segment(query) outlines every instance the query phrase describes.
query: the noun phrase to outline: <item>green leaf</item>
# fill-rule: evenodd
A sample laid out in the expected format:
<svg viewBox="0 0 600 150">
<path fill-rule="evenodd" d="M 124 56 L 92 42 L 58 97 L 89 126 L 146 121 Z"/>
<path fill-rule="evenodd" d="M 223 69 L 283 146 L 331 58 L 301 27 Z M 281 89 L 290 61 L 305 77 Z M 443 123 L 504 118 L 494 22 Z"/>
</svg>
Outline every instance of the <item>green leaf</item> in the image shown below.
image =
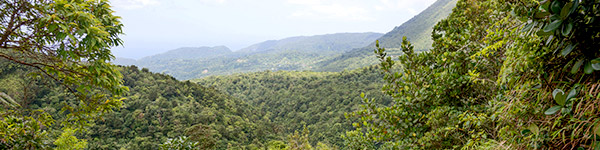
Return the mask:
<svg viewBox="0 0 600 150">
<path fill-rule="evenodd" d="M 560 106 L 554 106 L 550 108 L 543 113 L 546 115 L 552 115 L 559 111 L 562 107 Z"/>
<path fill-rule="evenodd" d="M 555 13 L 559 13 L 561 10 L 561 4 L 559 0 L 554 0 L 551 5 L 551 7 L 550 7 L 552 12 Z"/>
<path fill-rule="evenodd" d="M 569 15 L 570 15 L 572 6 L 574 5 L 572 4 L 574 3 L 570 2 L 566 4 L 565 5 L 562 9 L 560 15 L 562 20 L 566 20 Z"/>
<path fill-rule="evenodd" d="M 596 59 L 590 61 L 591 65 L 594 70 L 600 70 L 600 58 L 596 58 Z"/>
<path fill-rule="evenodd" d="M 556 103 L 562 106 L 566 105 L 565 104 L 566 98 L 565 92 L 560 89 L 555 89 L 552 94 L 553 94 L 553 97 Z"/>
<path fill-rule="evenodd" d="M 546 32 L 550 32 L 554 31 L 559 28 L 563 21 L 561 20 L 556 20 L 552 22 L 545 27 L 543 31 Z"/>
<path fill-rule="evenodd" d="M 563 36 L 568 36 L 572 30 L 573 26 L 573 23 L 571 22 L 569 22 L 567 23 L 562 26 L 562 30 L 561 32 Z"/>
<path fill-rule="evenodd" d="M 575 97 L 577 94 L 577 88 L 575 87 L 572 89 L 571 90 L 566 98 L 566 100 L 568 100 Z"/>
<path fill-rule="evenodd" d="M 527 129 L 529 129 L 532 133 L 537 134 L 539 134 L 539 128 L 536 124 L 532 124 L 528 126 Z"/>
<path fill-rule="evenodd" d="M 574 13 L 576 9 L 579 5 L 579 0 L 575 0 L 570 10 L 570 14 Z"/>
<path fill-rule="evenodd" d="M 521 32 L 526 32 L 530 30 L 531 30 L 532 26 L 533 28 L 533 23 L 529 23 L 527 24 L 522 28 Z"/>
<path fill-rule="evenodd" d="M 566 56 L 578 45 L 576 44 L 570 44 L 566 46 L 565 49 L 564 48 L 561 52 L 561 55 Z"/>
<path fill-rule="evenodd" d="M 584 69 L 585 74 L 591 74 L 594 70 L 590 62 L 585 62 Z"/>
<path fill-rule="evenodd" d="M 571 73 L 574 74 L 578 72 L 579 70 L 579 69 L 583 63 L 584 62 L 583 59 L 581 59 L 576 62 L 571 70 Z"/>
</svg>

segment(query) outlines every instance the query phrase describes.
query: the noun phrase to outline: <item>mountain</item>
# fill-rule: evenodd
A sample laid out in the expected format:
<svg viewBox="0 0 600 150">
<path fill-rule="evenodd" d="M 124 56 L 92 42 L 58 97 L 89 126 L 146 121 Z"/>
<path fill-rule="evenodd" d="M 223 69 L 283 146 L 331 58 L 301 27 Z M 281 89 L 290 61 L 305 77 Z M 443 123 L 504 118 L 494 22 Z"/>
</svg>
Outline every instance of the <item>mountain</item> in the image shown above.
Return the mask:
<svg viewBox="0 0 600 150">
<path fill-rule="evenodd" d="M 120 57 L 116 57 L 113 61 L 112 59 L 111 62 L 117 65 L 131 65 L 136 63 L 136 60 L 135 59 L 127 58 Z"/>
<path fill-rule="evenodd" d="M 228 54 L 232 52 L 228 47 L 222 46 L 209 47 L 203 46 L 205 47 L 184 47 L 173 50 L 167 51 L 167 52 L 155 55 L 142 58 L 138 61 L 148 61 L 161 60 L 182 59 L 196 59 L 211 58 L 220 56 Z"/>
<path fill-rule="evenodd" d="M 252 72 L 268 70 L 311 70 L 317 63 L 352 49 L 366 46 L 372 41 L 384 35 L 380 33 L 366 32 L 368 33 L 341 33 L 321 35 L 292 37 L 279 40 L 272 40 L 258 43 L 234 52 L 232 52 L 224 46 L 212 47 L 188 48 L 182 48 L 156 55 L 143 58 L 131 64 L 119 64 L 122 65 L 130 65 L 134 64 L 141 67 L 147 68 L 151 71 L 169 74 L 181 80 L 200 78 L 215 75 L 225 75 L 244 72 Z"/>
<path fill-rule="evenodd" d="M 281 51 L 290 50 L 315 51 L 315 52 L 332 51 L 340 52 L 348 51 L 354 48 L 363 46 L 369 44 L 372 39 L 376 39 L 384 35 L 380 33 L 366 32 L 368 33 L 341 33 L 321 35 L 309 36 L 304 36 L 292 37 L 279 40 L 271 40 L 252 45 L 246 48 L 239 50 L 241 52 L 256 52 L 272 50 L 277 50 Z"/>
<path fill-rule="evenodd" d="M 424 51 L 430 49 L 432 44 L 431 34 L 436 23 L 448 16 L 452 11 L 458 0 L 438 0 L 426 9 L 406 22 L 377 39 L 382 47 L 386 48 L 388 53 L 392 55 L 400 55 L 400 46 L 402 41 L 402 37 L 406 36 L 409 41 L 415 46 L 415 50 L 420 51 Z M 376 43 L 372 40 L 371 43 L 366 47 L 355 49 L 327 60 L 318 63 L 316 71 L 340 71 L 346 69 L 354 69 L 378 63 L 373 52 Z"/>
</svg>

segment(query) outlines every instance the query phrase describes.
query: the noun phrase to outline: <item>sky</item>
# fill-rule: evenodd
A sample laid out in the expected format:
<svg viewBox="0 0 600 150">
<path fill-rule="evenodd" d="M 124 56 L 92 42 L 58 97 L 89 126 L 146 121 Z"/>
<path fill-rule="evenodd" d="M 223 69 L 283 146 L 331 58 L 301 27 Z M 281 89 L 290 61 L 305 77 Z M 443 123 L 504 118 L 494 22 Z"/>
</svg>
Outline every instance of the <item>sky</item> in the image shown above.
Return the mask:
<svg viewBox="0 0 600 150">
<path fill-rule="evenodd" d="M 386 33 L 408 20 L 432 4 L 436 0 L 110 0 L 116 15 L 122 17 L 124 35 L 120 36 L 124 41 L 124 45 L 112 49 L 113 54 L 118 57 L 138 59 L 144 57 L 183 47 L 219 46 L 224 45 L 234 51 L 267 40 L 276 40 L 296 36 L 304 36 L 353 32 L 373 32 Z"/>
</svg>

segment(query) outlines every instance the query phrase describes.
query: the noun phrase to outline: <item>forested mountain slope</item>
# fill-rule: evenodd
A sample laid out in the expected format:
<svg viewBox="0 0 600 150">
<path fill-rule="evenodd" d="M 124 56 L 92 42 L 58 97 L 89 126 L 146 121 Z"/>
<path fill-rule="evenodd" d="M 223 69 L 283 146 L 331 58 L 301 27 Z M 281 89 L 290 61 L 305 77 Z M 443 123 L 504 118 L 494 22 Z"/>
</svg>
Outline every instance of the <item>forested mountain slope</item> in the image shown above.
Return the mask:
<svg viewBox="0 0 600 150">
<path fill-rule="evenodd" d="M 287 134 L 273 129 L 274 126 L 261 110 L 249 105 L 243 100 L 229 96 L 214 89 L 201 86 L 195 83 L 179 81 L 168 75 L 153 73 L 144 68 L 140 70 L 134 66 L 120 67 L 119 71 L 123 74 L 124 86 L 128 87 L 130 91 L 124 96 L 125 100 L 121 108 L 115 111 L 104 114 L 100 119 L 91 121 L 82 133 L 76 134 L 79 138 L 87 140 L 87 147 L 91 149 L 156 149 L 169 139 L 186 137 L 193 141 L 202 142 L 197 146 L 202 149 L 214 149 L 264 147 L 270 140 L 279 140 Z M 20 67 L 8 62 L 1 61 L 4 66 L 0 73 L 0 91 L 4 92 L 17 100 L 23 109 L 41 109 L 47 112 L 58 122 L 65 121 L 67 112 L 61 112 L 65 104 L 77 103 L 77 99 L 70 92 L 54 82 L 44 82 L 40 80 L 28 78 L 25 73 L 30 69 Z M 49 129 L 53 131 L 60 131 L 60 129 Z"/>
<path fill-rule="evenodd" d="M 201 59 L 212 58 L 225 55 L 226 55 L 233 52 L 228 48 L 224 46 L 216 46 L 214 47 L 184 47 L 168 51 L 163 53 L 150 56 L 142 58 L 137 62 L 140 63 L 145 63 L 153 61 L 165 60 L 188 59 Z"/>
<path fill-rule="evenodd" d="M 414 44 L 417 51 L 424 51 L 430 49 L 433 42 L 431 35 L 433 28 L 437 22 L 443 19 L 451 13 L 456 4 L 457 0 L 438 0 L 426 9 L 406 22 L 401 25 L 396 27 L 391 31 L 385 34 L 381 37 L 377 39 L 380 43 L 380 46 L 386 48 L 390 55 L 401 55 L 400 47 L 402 39 L 404 36 Z M 370 65 L 377 64 L 376 59 L 374 55 L 372 55 L 375 47 L 375 43 L 373 40 L 368 46 L 361 48 L 357 48 L 324 61 L 318 63 L 315 71 L 340 71 L 346 69 L 350 70 Z"/>
<path fill-rule="evenodd" d="M 390 99 L 383 94 L 380 89 L 383 82 L 382 75 L 378 70 L 378 66 L 372 66 L 350 71 L 339 72 L 279 71 L 275 72 L 267 71 L 252 73 L 238 74 L 227 76 L 219 76 L 193 80 L 201 85 L 219 89 L 235 97 L 246 101 L 252 105 L 262 109 L 263 112 L 267 112 L 265 116 L 273 122 L 276 130 L 291 134 L 295 131 L 302 131 L 305 126 L 310 133 L 308 136 L 311 143 L 315 145 L 319 142 L 338 147 L 343 147 L 343 141 L 340 135 L 351 128 L 351 122 L 345 118 L 344 114 L 357 110 L 361 102 L 360 93 L 363 92 L 368 94 L 373 98 L 378 99 L 380 103 L 384 105 L 389 103 Z"/>
<path fill-rule="evenodd" d="M 319 62 L 341 53 L 352 49 L 366 46 L 372 41 L 380 37 L 383 34 L 369 32 L 365 33 L 341 33 L 310 36 L 292 37 L 280 40 L 275 40 L 267 41 L 253 45 L 238 51 L 230 52 L 228 48 L 221 46 L 217 47 L 183 48 L 152 56 L 146 57 L 136 61 L 131 64 L 122 64 L 132 62 L 123 59 L 114 62 L 123 65 L 136 65 L 142 67 L 148 68 L 152 71 L 171 75 L 181 80 L 199 78 L 214 75 L 224 75 L 242 72 L 252 72 L 268 70 L 310 70 Z"/>
<path fill-rule="evenodd" d="M 358 47 L 362 47 L 370 43 L 371 40 L 379 38 L 384 34 L 379 33 L 367 32 L 365 33 L 341 33 L 320 35 L 310 36 L 304 36 L 292 37 L 279 40 L 271 40 L 252 45 L 242 49 L 238 52 L 256 52 L 273 50 L 277 51 L 296 50 L 307 52 L 343 52 L 351 50 Z"/>
</svg>

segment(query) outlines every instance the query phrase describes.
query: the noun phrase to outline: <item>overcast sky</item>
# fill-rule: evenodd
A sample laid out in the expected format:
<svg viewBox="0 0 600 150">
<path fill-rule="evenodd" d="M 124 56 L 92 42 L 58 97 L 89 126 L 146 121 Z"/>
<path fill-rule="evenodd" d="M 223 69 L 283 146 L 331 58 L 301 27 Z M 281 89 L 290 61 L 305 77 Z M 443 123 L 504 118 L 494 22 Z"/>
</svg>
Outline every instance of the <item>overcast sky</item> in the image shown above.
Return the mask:
<svg viewBox="0 0 600 150">
<path fill-rule="evenodd" d="M 113 48 L 113 54 L 118 57 L 133 58 L 137 59 L 146 56 L 152 55 L 181 47 L 217 46 L 224 45 L 235 51 L 250 45 L 267 40 L 273 40 L 296 36 L 303 36 L 347 32 L 374 32 L 385 33 L 400 25 L 432 4 L 436 0 L 110 0 L 116 14 L 122 17 L 125 35 L 121 36 L 124 41 L 124 46 Z"/>
</svg>

